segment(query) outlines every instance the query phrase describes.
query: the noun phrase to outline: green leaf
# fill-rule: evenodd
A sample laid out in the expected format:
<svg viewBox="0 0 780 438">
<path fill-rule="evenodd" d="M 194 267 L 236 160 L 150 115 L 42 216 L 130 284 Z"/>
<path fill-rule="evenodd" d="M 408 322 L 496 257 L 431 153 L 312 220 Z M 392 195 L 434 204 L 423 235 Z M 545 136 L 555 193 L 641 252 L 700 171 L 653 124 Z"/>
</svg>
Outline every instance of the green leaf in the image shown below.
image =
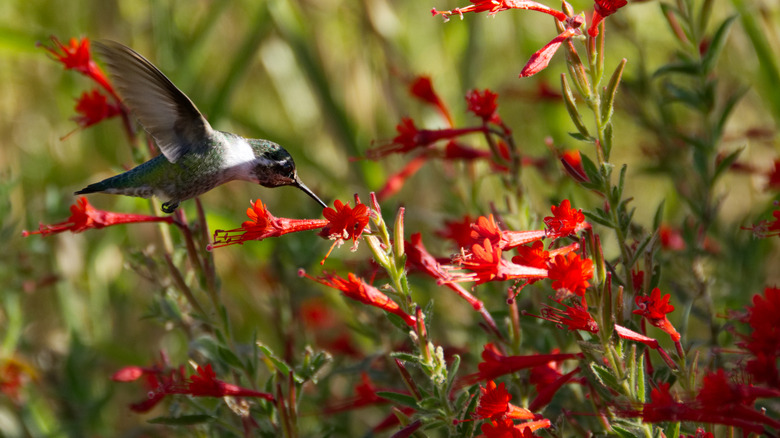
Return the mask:
<svg viewBox="0 0 780 438">
<path fill-rule="evenodd" d="M 665 199 L 659 203 L 659 204 L 656 210 L 653 221 L 653 229 L 656 230 L 660 227 L 660 225 L 663 220 L 663 215 L 665 204 Z"/>
<path fill-rule="evenodd" d="M 638 431 L 632 431 L 619 425 L 613 424 L 611 426 L 611 431 L 615 433 L 618 436 L 624 438 L 636 438 Z M 676 436 L 678 435 L 673 435 Z"/>
<path fill-rule="evenodd" d="M 712 138 L 720 140 L 726 123 L 736 105 L 747 92 L 749 87 L 740 87 L 739 89 L 731 94 L 724 105 L 719 118 L 715 126 L 715 131 L 713 134 Z"/>
<path fill-rule="evenodd" d="M 721 24 L 716 31 L 713 36 L 709 46 L 702 60 L 702 70 L 705 75 L 710 73 L 714 68 L 725 44 L 730 29 L 737 16 L 738 15 L 732 15 Z"/>
<path fill-rule="evenodd" d="M 444 391 L 448 394 L 451 392 L 451 389 L 458 371 L 460 365 L 461 359 L 459 355 L 455 354 L 452 358 L 452 364 L 448 371 L 447 383 Z"/>
<path fill-rule="evenodd" d="M 607 86 L 604 90 L 602 98 L 601 114 L 600 115 L 602 123 L 606 123 L 611 119 L 614 109 L 614 102 L 618 87 L 620 83 L 627 60 L 623 58 L 613 73 Z"/>
<path fill-rule="evenodd" d="M 222 346 L 218 346 L 218 352 L 220 359 L 228 364 L 233 367 L 239 369 L 243 369 L 244 367 L 242 363 L 238 357 L 230 350 Z"/>
<path fill-rule="evenodd" d="M 700 66 L 697 63 L 688 61 L 680 61 L 663 65 L 654 72 L 652 76 L 654 79 L 669 74 L 676 73 L 691 76 L 697 76 L 700 70 Z"/>
<path fill-rule="evenodd" d="M 589 222 L 596 223 L 604 226 L 610 228 L 615 228 L 616 226 L 610 219 L 585 211 L 584 213 Z"/>
<path fill-rule="evenodd" d="M 568 135 L 577 140 L 592 143 L 595 141 L 592 137 L 587 137 L 578 132 L 569 132 Z"/>
<path fill-rule="evenodd" d="M 377 396 L 401 405 L 419 409 L 420 407 L 416 399 L 412 396 L 407 394 L 403 394 L 394 392 L 384 391 L 377 391 L 376 394 Z"/>
<path fill-rule="evenodd" d="M 416 356 L 408 353 L 396 352 L 394 352 L 389 355 L 393 358 L 395 358 L 406 362 L 415 363 L 419 363 L 420 359 Z"/>
<path fill-rule="evenodd" d="M 176 426 L 184 426 L 200 424 L 214 421 L 217 419 L 209 415 L 201 414 L 195 414 L 193 415 L 186 415 L 178 417 L 158 417 L 148 420 L 148 423 L 152 424 L 156 424 Z"/>
<path fill-rule="evenodd" d="M 590 367 L 594 373 L 601 384 L 607 388 L 617 391 L 620 389 L 617 379 L 608 368 L 602 366 L 595 363 L 591 363 Z"/>
<path fill-rule="evenodd" d="M 729 169 L 734 162 L 736 162 L 738 157 L 744 149 L 743 147 L 736 150 L 729 154 L 725 157 L 718 163 L 713 176 L 713 182 L 725 171 Z"/>
<path fill-rule="evenodd" d="M 582 120 L 582 118 L 576 106 L 572 92 L 565 74 L 561 74 L 561 85 L 564 103 L 571 119 L 577 129 L 581 135 L 583 140 L 586 141 L 591 137 L 587 129 Z"/>
<path fill-rule="evenodd" d="M 276 370 L 282 374 L 286 376 L 291 372 L 291 368 L 284 362 L 276 357 L 272 351 L 267 347 L 262 345 L 258 347 L 263 354 L 273 365 Z"/>
</svg>

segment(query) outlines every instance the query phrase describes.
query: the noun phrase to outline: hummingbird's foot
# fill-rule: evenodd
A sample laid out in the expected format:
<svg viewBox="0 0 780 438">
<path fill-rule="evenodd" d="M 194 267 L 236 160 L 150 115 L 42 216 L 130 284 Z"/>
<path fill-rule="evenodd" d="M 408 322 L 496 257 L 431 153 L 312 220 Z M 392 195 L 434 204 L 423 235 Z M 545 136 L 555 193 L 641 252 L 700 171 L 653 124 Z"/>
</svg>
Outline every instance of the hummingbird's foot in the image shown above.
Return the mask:
<svg viewBox="0 0 780 438">
<path fill-rule="evenodd" d="M 161 209 L 164 213 L 168 214 L 172 214 L 176 209 L 178 207 L 179 203 L 174 201 L 169 201 L 162 204 Z"/>
</svg>

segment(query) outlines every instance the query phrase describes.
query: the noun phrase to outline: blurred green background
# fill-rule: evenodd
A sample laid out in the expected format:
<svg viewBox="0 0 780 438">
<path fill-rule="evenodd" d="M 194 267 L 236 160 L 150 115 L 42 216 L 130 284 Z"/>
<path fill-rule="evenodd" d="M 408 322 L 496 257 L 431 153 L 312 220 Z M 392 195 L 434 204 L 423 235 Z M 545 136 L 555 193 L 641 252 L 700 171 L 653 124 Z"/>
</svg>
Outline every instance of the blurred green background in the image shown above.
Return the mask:
<svg viewBox="0 0 780 438">
<path fill-rule="evenodd" d="M 118 118 L 59 139 L 75 128 L 74 99 L 93 85 L 83 76 L 64 70 L 35 43 L 50 44 L 48 36 L 117 40 L 146 56 L 189 96 L 215 128 L 254 138 L 268 138 L 285 146 L 295 158 L 302 180 L 327 202 L 350 199 L 357 192 L 364 201 L 408 160 L 394 155 L 379 163 L 357 159 L 369 148 L 393 138 L 401 116 L 412 116 L 421 128 L 444 128 L 442 118 L 408 95 L 408 83 L 417 75 L 428 74 L 460 127 L 476 123 L 465 111 L 464 93 L 475 87 L 499 92 L 499 111 L 526 156 L 550 158 L 543 170 L 529 168 L 523 175 L 531 215 L 506 218 L 509 226 L 532 228 L 549 212 L 550 199 L 572 198 L 575 208 L 600 207 L 599 200 L 579 190 L 563 175 L 544 140 L 549 136 L 557 149 L 579 147 L 567 133 L 574 130 L 560 100 L 539 97 L 543 84 L 557 90 L 564 63 L 560 53 L 543 73 L 523 81 L 516 77 L 530 55 L 556 36 L 551 18 L 528 11 L 474 15 L 444 23 L 429 10 L 464 6 L 466 2 L 403 0 L 138 1 L 82 1 L 56 2 L 11 0 L 0 3 L 0 228 L 1 357 L 19 355 L 36 369 L 38 378 L 27 391 L 20 424 L 15 403 L 0 402 L 0 430 L 7 436 L 37 435 L 112 436 L 116 433 L 161 433 L 143 427 L 145 416 L 129 415 L 124 405 L 139 398 L 139 388 L 117 386 L 107 378 L 123 365 L 151 363 L 164 348 L 179 364 L 192 346 L 176 327 L 158 323 L 161 267 L 151 255 L 159 244 L 154 225 L 138 225 L 41 238 L 21 238 L 21 231 L 68 218 L 73 191 L 134 164 Z M 215 251 L 217 270 L 237 339 L 250 343 L 252 332 L 285 357 L 312 339 L 295 316 L 302 302 L 322 294 L 336 308 L 345 308 L 339 296 L 295 276 L 298 267 L 315 266 L 331 243 L 304 233 Z M 719 69 L 722 87 L 750 86 L 729 123 L 723 149 L 746 148 L 741 158 L 766 172 L 777 155 L 778 84 L 769 84 L 741 22 L 733 29 Z M 476 165 L 476 179 L 466 178 L 467 166 L 430 162 L 382 207 L 390 220 L 399 204 L 406 207 L 408 233 L 422 231 L 427 237 L 446 220 L 489 212 L 492 204 L 503 212 L 506 202 L 493 194 L 502 186 L 484 164 Z M 657 2 L 633 3 L 608 20 L 607 72 L 627 57 L 626 81 L 673 59 L 672 40 Z M 622 113 L 618 103 L 614 163 L 629 163 L 629 192 L 634 196 L 638 222 L 648 227 L 659 202 L 665 198 L 667 221 L 681 221 L 686 213 L 669 182 L 643 171 L 642 149 L 654 138 Z M 244 220 L 249 201 L 260 197 L 277 217 L 318 217 L 317 205 L 293 188 L 268 189 L 236 181 L 202 196 L 211 229 L 234 229 Z M 723 224 L 734 228 L 751 223 L 770 202 L 761 174 L 729 176 L 721 184 Z M 744 293 L 727 298 L 740 305 L 765 284 L 780 281 L 778 262 L 777 249 L 756 244 L 756 257 L 733 269 Z M 477 320 L 463 302 L 436 294 L 440 327 L 457 327 L 435 333 L 441 344 L 480 345 L 466 328 Z M 747 5 L 771 50 L 778 50 L 779 6 L 770 1 Z M 135 198 L 95 194 L 88 199 L 98 208 L 115 211 L 149 213 L 149 203 Z M 354 268 L 368 256 L 366 247 L 351 255 L 344 246 L 325 266 Z M 364 431 L 384 415 L 374 412 L 346 427 Z M 720 20 L 736 11 L 733 3 L 718 1 L 712 19 Z M 377 339 L 367 336 L 356 338 L 363 351 L 372 352 Z M 435 240 L 427 245 L 440 255 L 453 249 Z M 591 11 L 592 1 L 576 1 L 573 9 Z M 434 285 L 421 280 L 418 290 L 433 295 Z M 745 135 L 752 128 L 771 133 L 757 139 Z M 188 217 L 196 217 L 193 201 L 182 204 Z M 500 309 L 500 296 L 487 307 Z"/>
</svg>

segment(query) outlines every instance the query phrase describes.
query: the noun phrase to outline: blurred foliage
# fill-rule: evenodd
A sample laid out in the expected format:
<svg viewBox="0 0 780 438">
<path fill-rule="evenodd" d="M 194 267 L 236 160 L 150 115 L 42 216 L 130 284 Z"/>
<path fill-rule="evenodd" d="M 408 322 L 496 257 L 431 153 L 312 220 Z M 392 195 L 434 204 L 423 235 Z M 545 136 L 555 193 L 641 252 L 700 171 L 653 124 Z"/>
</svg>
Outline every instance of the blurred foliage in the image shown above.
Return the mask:
<svg viewBox="0 0 780 438">
<path fill-rule="evenodd" d="M 432 18 L 429 9 L 464 6 L 454 1 L 422 2 L 418 0 L 120 1 L 75 0 L 67 3 L 10 0 L 0 4 L 0 122 L 0 235 L 5 246 L 0 255 L 2 357 L 19 356 L 37 371 L 18 404 L 5 398 L 0 404 L 0 430 L 3 436 L 166 436 L 177 430 L 146 423 L 157 414 L 129 414 L 126 405 L 139 399 L 140 391 L 108 380 L 114 371 L 127 364 L 149 365 L 163 349 L 175 364 L 185 363 L 194 349 L 208 361 L 207 348 L 188 338 L 171 320 L 167 304 L 175 295 L 160 260 L 150 256 L 163 246 L 155 224 L 137 225 L 41 238 L 21 238 L 21 231 L 68 217 L 73 191 L 134 164 L 118 118 L 60 139 L 77 126 L 71 120 L 75 98 L 90 85 L 85 78 L 63 70 L 35 43 L 80 36 L 120 41 L 152 60 L 195 103 L 216 129 L 279 142 L 293 154 L 303 181 L 329 203 L 358 193 L 364 200 L 407 160 L 396 155 L 378 163 L 361 159 L 367 149 L 393 138 L 401 116 L 410 116 L 429 128 L 443 128 L 445 122 L 408 95 L 408 82 L 425 73 L 451 109 L 457 125 L 468 125 L 463 95 L 473 87 L 498 92 L 501 117 L 513 129 L 523 156 L 548 158 L 546 167 L 524 169 L 525 203 L 519 207 L 495 195 L 502 183 L 482 164 L 428 162 L 397 195 L 382 204 L 386 215 L 392 215 L 400 204 L 406 207 L 406 229 L 430 234 L 446 220 L 501 211 L 510 229 L 538 228 L 552 201 L 568 198 L 576 208 L 600 207 L 601 199 L 579 190 L 566 176 L 547 145 L 566 150 L 577 144 L 568 134 L 574 130 L 562 101 L 543 96 L 543 85 L 557 91 L 564 56 L 559 54 L 548 69 L 529 79 L 516 78 L 529 56 L 555 36 L 550 17 L 526 13 L 479 14 L 459 23 Z M 296 276 L 297 268 L 317 266 L 331 243 L 305 233 L 217 250 L 213 252 L 236 351 L 250 351 L 257 339 L 289 363 L 298 363 L 304 346 L 318 342 L 300 319 L 301 307 L 313 302 L 336 311 L 357 334 L 353 339 L 365 359 L 336 358 L 316 386 L 306 386 L 299 424 L 302 436 L 360 436 L 381 420 L 387 411 L 372 408 L 359 417 L 341 414 L 322 419 L 315 402 L 349 396 L 362 371 L 391 366 L 380 355 L 396 347 L 390 321 L 368 310 L 345 304 L 338 294 Z M 651 229 L 658 205 L 664 200 L 663 221 L 682 229 L 692 212 L 673 180 L 656 166 L 676 159 L 648 111 L 686 133 L 697 117 L 679 105 L 649 105 L 661 92 L 654 72 L 678 55 L 657 1 L 635 2 L 609 19 L 607 73 L 628 58 L 613 124 L 620 129 L 611 161 L 629 166 L 626 189 L 640 225 Z M 737 230 L 767 217 L 773 194 L 764 190 L 763 174 L 726 174 L 711 190 L 720 215 L 708 231 L 719 250 L 704 262 L 715 290 L 713 306 L 698 308 L 686 260 L 701 254 L 665 254 L 659 258 L 664 270 L 663 284 L 696 319 L 742 306 L 766 284 L 780 283 L 778 240 L 754 240 L 748 231 Z M 742 150 L 739 160 L 765 172 L 778 154 L 777 64 L 780 51 L 780 9 L 775 2 L 735 2 L 713 2 L 712 24 L 740 12 L 722 51 L 714 93 L 746 89 L 725 125 L 718 151 Z M 231 229 L 244 220 L 249 201 L 260 198 L 280 217 L 318 217 L 317 205 L 293 188 L 268 189 L 234 181 L 201 197 L 211 229 Z M 487 335 L 474 329 L 479 319 L 464 303 L 436 288 L 430 280 L 411 278 L 420 304 L 435 300 L 430 331 L 439 344 L 459 350 L 472 371 Z M 150 203 L 134 198 L 94 194 L 89 201 L 104 210 L 149 213 Z M 353 254 L 342 248 L 325 266 L 331 270 L 343 267 L 369 275 L 366 245 Z M 478 291 L 497 322 L 507 315 L 502 287 L 487 285 Z M 550 338 L 527 336 L 533 350 L 548 351 L 557 345 Z M 521 306 L 537 308 L 543 291 L 528 294 Z M 188 218 L 198 217 L 194 201 L 181 205 Z M 454 248 L 426 241 L 434 253 L 445 254 Z M 592 1 L 573 1 L 574 10 L 592 10 Z M 655 163 L 644 152 L 668 147 Z M 538 320 L 522 320 L 528 334 L 538 329 Z M 617 245 L 606 241 L 607 257 L 615 257 Z M 710 334 L 693 332 L 690 339 L 708 339 Z"/>
</svg>

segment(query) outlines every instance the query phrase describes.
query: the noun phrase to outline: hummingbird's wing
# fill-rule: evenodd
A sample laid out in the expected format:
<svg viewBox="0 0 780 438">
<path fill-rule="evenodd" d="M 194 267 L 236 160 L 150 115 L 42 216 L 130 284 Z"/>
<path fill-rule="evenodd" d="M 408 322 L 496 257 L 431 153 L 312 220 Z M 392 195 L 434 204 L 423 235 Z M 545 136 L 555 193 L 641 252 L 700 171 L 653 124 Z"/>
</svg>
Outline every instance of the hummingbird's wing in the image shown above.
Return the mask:
<svg viewBox="0 0 780 438">
<path fill-rule="evenodd" d="M 197 149 L 210 147 L 206 140 L 212 131 L 211 127 L 189 98 L 182 92 L 154 65 L 135 51 L 117 42 L 105 40 L 93 43 L 96 51 L 101 55 L 124 102 L 134 114 L 147 132 L 154 138 L 163 155 L 173 164 L 184 154 Z"/>
</svg>

